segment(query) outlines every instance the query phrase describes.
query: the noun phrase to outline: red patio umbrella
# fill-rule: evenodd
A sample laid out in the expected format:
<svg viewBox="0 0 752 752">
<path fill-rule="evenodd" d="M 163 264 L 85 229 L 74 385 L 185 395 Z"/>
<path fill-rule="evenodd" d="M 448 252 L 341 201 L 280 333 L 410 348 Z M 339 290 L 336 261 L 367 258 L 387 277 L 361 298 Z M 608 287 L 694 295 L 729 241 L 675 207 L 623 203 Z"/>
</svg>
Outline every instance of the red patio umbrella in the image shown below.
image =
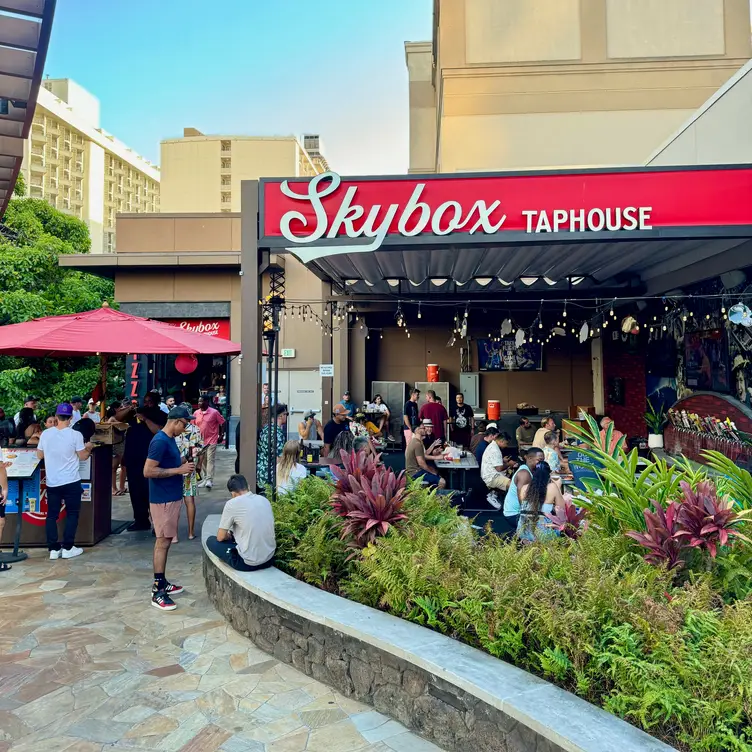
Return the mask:
<svg viewBox="0 0 752 752">
<path fill-rule="evenodd" d="M 42 318 L 0 327 L 0 354 L 22 357 L 71 357 L 99 355 L 101 365 L 101 382 L 96 391 L 99 398 L 104 397 L 107 371 L 107 356 L 134 353 L 159 354 L 220 355 L 241 353 L 241 346 L 231 341 L 179 328 L 163 322 L 127 314 L 113 309 L 106 304 L 102 308 L 81 313 Z M 104 414 L 104 400 L 101 408 Z"/>
<path fill-rule="evenodd" d="M 70 357 L 94 355 L 118 355 L 130 353 L 167 354 L 236 354 L 241 352 L 240 345 L 231 341 L 179 328 L 163 322 L 131 315 L 104 306 L 100 309 L 74 314 L 43 318 L 0 327 L 0 354 L 27 357 Z"/>
</svg>

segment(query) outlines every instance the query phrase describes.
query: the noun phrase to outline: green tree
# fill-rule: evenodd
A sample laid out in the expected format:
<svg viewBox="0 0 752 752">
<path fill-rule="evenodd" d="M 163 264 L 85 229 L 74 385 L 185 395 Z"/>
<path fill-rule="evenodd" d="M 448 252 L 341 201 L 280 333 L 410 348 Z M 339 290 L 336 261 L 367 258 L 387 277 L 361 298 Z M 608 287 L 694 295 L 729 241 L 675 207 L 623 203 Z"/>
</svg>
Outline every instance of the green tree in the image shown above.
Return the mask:
<svg viewBox="0 0 752 752">
<path fill-rule="evenodd" d="M 19 172 L 17 178 L 14 188 L 13 192 L 15 196 L 20 197 L 25 196 L 26 192 L 26 186 L 24 177 L 23 173 Z"/>
<path fill-rule="evenodd" d="M 81 312 L 98 308 L 106 301 L 114 307 L 114 285 L 112 281 L 59 266 L 58 255 L 72 253 L 88 253 L 92 245 L 86 224 L 77 218 L 63 213 L 41 200 L 29 198 L 14 198 L 10 203 L 3 222 L 19 235 L 14 243 L 0 237 L 0 325 L 19 323 L 35 318 Z M 47 406 L 68 398 L 74 393 L 90 393 L 99 379 L 99 364 L 96 358 L 65 359 L 13 358 L 0 356 L 0 405 L 8 409 L 18 407 L 24 395 L 34 391 Z M 107 394 L 116 397 L 122 390 L 121 368 L 111 367 Z"/>
</svg>

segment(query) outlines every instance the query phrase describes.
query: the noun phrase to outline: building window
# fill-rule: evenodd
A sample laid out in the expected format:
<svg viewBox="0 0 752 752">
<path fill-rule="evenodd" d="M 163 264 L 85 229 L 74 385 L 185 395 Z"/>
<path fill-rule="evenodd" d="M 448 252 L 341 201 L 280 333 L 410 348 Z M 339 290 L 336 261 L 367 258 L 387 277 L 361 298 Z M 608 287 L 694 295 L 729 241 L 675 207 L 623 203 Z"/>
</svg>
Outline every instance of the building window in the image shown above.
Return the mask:
<svg viewBox="0 0 752 752">
<path fill-rule="evenodd" d="M 221 151 L 223 152 L 227 152 L 231 151 L 231 142 L 228 140 L 225 140 L 221 141 Z"/>
<path fill-rule="evenodd" d="M 221 168 L 224 169 L 231 169 L 231 159 L 229 158 L 222 158 L 221 161 Z"/>
<path fill-rule="evenodd" d="M 231 193 L 229 192 L 222 192 L 221 197 L 221 202 L 224 203 L 231 203 Z"/>
</svg>

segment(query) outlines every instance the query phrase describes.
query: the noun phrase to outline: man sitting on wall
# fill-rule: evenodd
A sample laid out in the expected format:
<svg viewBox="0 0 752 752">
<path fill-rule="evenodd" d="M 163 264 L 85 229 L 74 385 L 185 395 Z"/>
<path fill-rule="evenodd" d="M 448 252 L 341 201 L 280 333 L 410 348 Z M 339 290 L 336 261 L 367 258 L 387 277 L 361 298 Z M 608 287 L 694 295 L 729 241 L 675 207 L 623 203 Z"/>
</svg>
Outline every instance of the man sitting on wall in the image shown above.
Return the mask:
<svg viewBox="0 0 752 752">
<path fill-rule="evenodd" d="M 274 518 L 270 502 L 263 496 L 251 493 L 246 479 L 243 475 L 235 474 L 228 479 L 227 487 L 232 497 L 225 505 L 221 518 L 217 535 L 208 537 L 206 544 L 209 551 L 238 571 L 253 571 L 270 567 L 274 564 L 274 556 L 276 548 Z"/>
<path fill-rule="evenodd" d="M 442 489 L 446 486 L 445 480 L 438 475 L 438 471 L 432 460 L 441 459 L 441 443 L 437 439 L 427 450 L 424 446 L 424 439 L 431 434 L 432 426 L 430 421 L 425 421 L 416 427 L 411 440 L 407 446 L 405 454 L 405 464 L 406 474 L 415 479 L 421 479 L 426 484 Z"/>
</svg>

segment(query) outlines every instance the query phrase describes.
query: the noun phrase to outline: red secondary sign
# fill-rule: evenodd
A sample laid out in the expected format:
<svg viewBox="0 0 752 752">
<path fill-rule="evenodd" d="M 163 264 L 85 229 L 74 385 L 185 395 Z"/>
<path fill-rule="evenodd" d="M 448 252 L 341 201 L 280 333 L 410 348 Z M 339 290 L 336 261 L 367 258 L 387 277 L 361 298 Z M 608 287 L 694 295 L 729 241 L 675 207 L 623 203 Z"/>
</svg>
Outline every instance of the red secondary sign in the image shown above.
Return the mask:
<svg viewBox="0 0 752 752">
<path fill-rule="evenodd" d="M 190 331 L 230 340 L 230 319 L 187 319 L 185 320 L 170 320 L 165 322 L 173 326 Z"/>
<path fill-rule="evenodd" d="M 261 182 L 262 213 L 261 243 L 289 247 L 305 261 L 337 253 L 375 251 L 384 243 L 409 242 L 409 238 L 439 242 L 458 242 L 457 234 L 482 241 L 484 236 L 494 236 L 503 241 L 514 241 L 520 236 L 548 233 L 618 233 L 647 232 L 669 228 L 708 228 L 752 225 L 752 168 L 711 168 L 539 173 L 469 177 L 438 176 L 427 178 L 372 178 L 345 180 L 333 172 L 319 175 L 309 181 L 268 179 Z M 343 244 L 342 239 L 352 239 L 354 244 Z"/>
</svg>

